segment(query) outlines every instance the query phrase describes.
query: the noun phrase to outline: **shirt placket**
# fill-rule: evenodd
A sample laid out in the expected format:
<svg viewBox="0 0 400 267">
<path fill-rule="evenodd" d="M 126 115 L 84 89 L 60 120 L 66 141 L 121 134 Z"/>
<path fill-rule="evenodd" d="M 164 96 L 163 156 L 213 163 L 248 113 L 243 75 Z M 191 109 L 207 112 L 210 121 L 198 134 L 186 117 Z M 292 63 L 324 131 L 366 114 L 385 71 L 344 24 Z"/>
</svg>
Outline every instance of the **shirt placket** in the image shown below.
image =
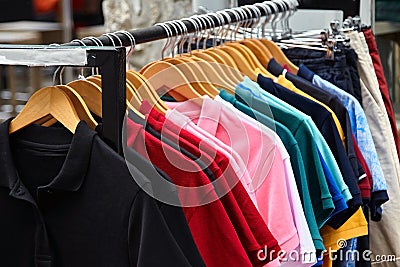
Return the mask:
<svg viewBox="0 0 400 267">
<path fill-rule="evenodd" d="M 29 202 L 32 206 L 34 210 L 34 214 L 36 226 L 35 239 L 35 244 L 34 267 L 51 267 L 53 260 L 52 254 L 50 250 L 49 241 L 45 224 L 44 219 L 38 205 L 22 182 L 18 179 L 16 183 L 10 192 L 10 196 L 14 197 L 14 198 Z"/>
</svg>

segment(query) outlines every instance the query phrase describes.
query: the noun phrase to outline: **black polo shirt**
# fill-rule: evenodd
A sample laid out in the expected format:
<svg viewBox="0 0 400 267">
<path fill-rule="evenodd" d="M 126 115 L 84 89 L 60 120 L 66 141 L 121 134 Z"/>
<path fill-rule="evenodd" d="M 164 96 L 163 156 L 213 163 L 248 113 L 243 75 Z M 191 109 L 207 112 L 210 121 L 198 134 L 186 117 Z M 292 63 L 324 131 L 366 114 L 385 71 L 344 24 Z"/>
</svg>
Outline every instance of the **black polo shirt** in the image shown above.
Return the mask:
<svg viewBox="0 0 400 267">
<path fill-rule="evenodd" d="M 342 127 L 345 136 L 346 152 L 352 167 L 354 173 L 356 177 L 360 180 L 366 177 L 366 174 L 358 160 L 355 152 L 350 121 L 349 115 L 345 106 L 341 102 L 337 96 L 328 93 L 319 88 L 304 78 L 300 77 L 288 72 L 285 76 L 288 80 L 292 82 L 296 87 L 323 103 L 330 107 L 337 117 Z M 285 69 L 277 63 L 274 59 L 271 59 L 268 64 L 268 69 L 273 75 L 278 76 L 282 74 Z"/>
<path fill-rule="evenodd" d="M 337 162 L 343 176 L 345 182 L 348 187 L 353 198 L 347 202 L 349 208 L 346 213 L 339 213 L 344 216 L 337 215 L 328 222 L 331 227 L 338 228 L 361 206 L 362 202 L 361 196 L 357 181 L 348 158 L 346 154 L 334 121 L 330 112 L 316 102 L 297 94 L 282 86 L 273 82 L 271 79 L 258 75 L 258 83 L 263 89 L 305 113 L 311 117 L 325 139 Z"/>
<path fill-rule="evenodd" d="M 19 131 L 10 136 L 8 132 L 10 120 L 0 125 L 0 266 L 24 267 L 29 266 L 149 266 L 191 266 L 170 231 L 155 200 L 145 193 L 132 178 L 125 161 L 102 141 L 84 122 L 80 122 L 74 136 L 64 128 L 33 125 Z M 142 187 L 150 185 L 140 172 L 134 172 L 132 174 Z"/>
</svg>

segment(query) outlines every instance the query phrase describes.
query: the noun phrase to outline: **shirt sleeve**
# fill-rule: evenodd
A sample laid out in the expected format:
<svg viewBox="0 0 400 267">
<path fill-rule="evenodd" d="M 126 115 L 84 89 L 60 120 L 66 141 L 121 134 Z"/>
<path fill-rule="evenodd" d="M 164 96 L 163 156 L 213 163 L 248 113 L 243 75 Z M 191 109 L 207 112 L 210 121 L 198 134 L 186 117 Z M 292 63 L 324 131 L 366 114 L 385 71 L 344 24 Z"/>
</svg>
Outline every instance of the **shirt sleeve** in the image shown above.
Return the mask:
<svg viewBox="0 0 400 267">
<path fill-rule="evenodd" d="M 132 266 L 192 266 L 184 255 L 169 229 L 155 201 L 149 196 L 142 191 L 140 191 L 132 203 L 128 224 L 128 240 L 130 261 Z"/>
</svg>

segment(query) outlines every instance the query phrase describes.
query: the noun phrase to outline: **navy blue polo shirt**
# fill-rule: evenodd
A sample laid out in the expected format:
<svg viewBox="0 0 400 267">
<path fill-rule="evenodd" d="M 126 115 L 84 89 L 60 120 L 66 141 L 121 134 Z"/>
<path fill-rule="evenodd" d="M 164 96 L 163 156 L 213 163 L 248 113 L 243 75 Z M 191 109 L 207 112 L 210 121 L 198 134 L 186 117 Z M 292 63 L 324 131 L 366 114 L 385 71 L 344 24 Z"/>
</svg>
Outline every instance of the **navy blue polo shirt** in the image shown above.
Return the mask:
<svg viewBox="0 0 400 267">
<path fill-rule="evenodd" d="M 362 202 L 360 191 L 358 187 L 357 180 L 345 151 L 331 113 L 319 104 L 309 99 L 297 94 L 282 86 L 273 82 L 271 79 L 258 75 L 258 83 L 263 89 L 303 112 L 311 117 L 324 137 L 334 156 L 342 173 L 344 180 L 350 191 L 353 197 L 347 204 L 350 210 L 354 213 L 361 206 Z M 335 228 L 340 227 L 340 224 L 329 224 Z"/>
<path fill-rule="evenodd" d="M 355 152 L 349 115 L 345 107 L 341 102 L 337 96 L 330 94 L 326 92 L 314 85 L 309 81 L 303 78 L 288 72 L 284 76 L 290 81 L 298 88 L 316 99 L 321 102 L 329 106 L 336 115 L 342 127 L 345 136 L 346 152 L 352 167 L 354 173 L 357 178 L 365 177 L 366 174 L 358 160 Z M 284 68 L 277 63 L 274 59 L 271 59 L 268 64 L 268 69 L 273 75 L 278 76 L 284 72 Z"/>
</svg>

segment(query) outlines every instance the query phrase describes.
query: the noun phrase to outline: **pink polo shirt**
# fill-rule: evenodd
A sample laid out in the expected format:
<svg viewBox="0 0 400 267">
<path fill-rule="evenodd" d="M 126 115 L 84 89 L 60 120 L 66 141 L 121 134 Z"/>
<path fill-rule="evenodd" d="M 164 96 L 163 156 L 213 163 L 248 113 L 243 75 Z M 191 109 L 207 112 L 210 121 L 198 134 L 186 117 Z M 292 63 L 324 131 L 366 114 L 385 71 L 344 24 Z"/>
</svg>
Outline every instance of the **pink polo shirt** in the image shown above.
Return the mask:
<svg viewBox="0 0 400 267">
<path fill-rule="evenodd" d="M 251 180 L 247 182 L 249 192 L 255 195 L 256 200 L 259 211 L 271 232 L 278 242 L 281 248 L 286 251 L 290 251 L 297 248 L 299 244 L 299 239 L 293 216 L 287 188 L 285 168 L 283 157 L 279 149 L 279 145 L 275 140 L 277 136 L 263 131 L 236 114 L 222 104 L 205 96 L 202 100 L 192 101 L 188 101 L 178 104 L 174 109 L 168 111 L 166 117 L 173 122 L 181 119 L 175 120 L 174 118 L 179 117 L 178 113 L 185 115 L 196 125 L 210 134 L 214 136 L 237 152 L 245 164 L 247 171 L 250 175 Z M 177 123 L 179 126 L 183 123 Z"/>
<path fill-rule="evenodd" d="M 316 250 L 313 241 L 305 216 L 299 193 L 294 175 L 292 166 L 290 161 L 290 157 L 282 141 L 277 137 L 273 137 L 277 144 L 283 159 L 285 170 L 287 193 L 289 199 L 291 210 L 293 216 L 299 239 L 299 246 L 295 249 L 298 253 L 289 254 L 285 256 L 281 264 L 281 266 L 305 267 L 314 265 L 316 262 Z M 254 119 L 236 109 L 232 104 L 224 100 L 219 96 L 215 98 L 215 100 L 231 110 L 236 115 L 247 121 L 257 127 L 266 132 L 271 131 L 271 129 L 263 125 L 261 125 Z M 273 263 L 269 263 L 267 266 L 273 266 Z M 270 133 L 270 135 L 274 135 L 276 133 Z"/>
</svg>

